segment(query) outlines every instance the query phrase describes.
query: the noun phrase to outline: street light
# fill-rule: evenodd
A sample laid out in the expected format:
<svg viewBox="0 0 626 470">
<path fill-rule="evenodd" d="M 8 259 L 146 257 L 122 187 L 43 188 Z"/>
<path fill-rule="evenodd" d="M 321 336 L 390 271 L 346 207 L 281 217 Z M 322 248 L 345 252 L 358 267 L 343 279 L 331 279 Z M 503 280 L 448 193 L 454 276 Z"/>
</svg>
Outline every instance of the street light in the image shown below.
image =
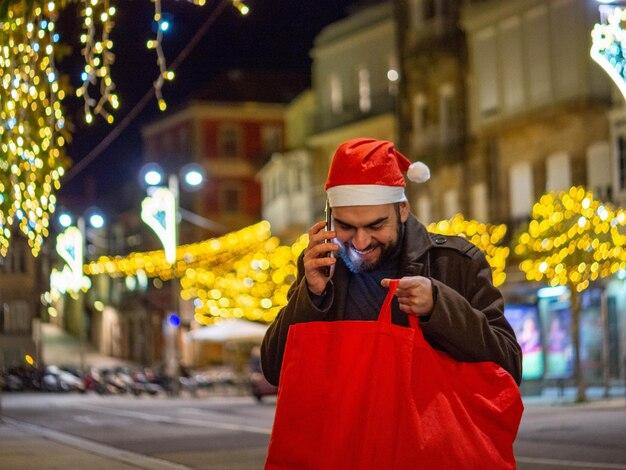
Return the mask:
<svg viewBox="0 0 626 470">
<path fill-rule="evenodd" d="M 181 210 L 179 201 L 180 183 L 182 179 L 185 190 L 192 191 L 199 189 L 206 177 L 206 173 L 203 167 L 195 163 L 188 164 L 181 169 L 180 174 L 169 174 L 167 187 L 162 186 L 164 172 L 157 163 L 149 163 L 142 168 L 140 174 L 148 187 L 148 196 L 143 199 L 141 206 L 141 218 L 154 232 L 162 243 L 167 263 L 173 266 L 176 262 L 176 252 L 179 242 L 179 234 L 178 221 Z M 173 311 L 169 313 L 162 326 L 165 342 L 165 359 L 166 373 L 172 384 L 172 394 L 178 394 L 178 361 L 176 349 L 176 333 L 180 324 L 180 287 L 177 278 L 172 276 L 172 305 Z"/>
<path fill-rule="evenodd" d="M 59 215 L 58 219 L 60 224 L 63 228 L 68 228 L 72 223 L 72 217 L 66 212 L 61 212 Z"/>
<path fill-rule="evenodd" d="M 83 274 L 86 232 L 85 216 L 77 217 L 76 226 L 72 225 L 73 218 L 69 212 L 63 211 L 59 214 L 58 222 L 65 229 L 56 237 L 56 251 L 66 264 L 61 271 L 53 269 L 50 276 L 51 289 L 63 293 L 69 293 L 72 298 L 78 300 L 80 292 L 86 292 L 91 286 L 91 280 Z M 81 370 L 85 369 L 85 351 L 86 321 L 82 305 L 80 305 L 81 318 L 80 327 L 80 358 Z M 97 230 L 104 227 L 105 219 L 100 210 L 94 207 L 89 209 L 86 214 L 89 225 Z"/>
</svg>

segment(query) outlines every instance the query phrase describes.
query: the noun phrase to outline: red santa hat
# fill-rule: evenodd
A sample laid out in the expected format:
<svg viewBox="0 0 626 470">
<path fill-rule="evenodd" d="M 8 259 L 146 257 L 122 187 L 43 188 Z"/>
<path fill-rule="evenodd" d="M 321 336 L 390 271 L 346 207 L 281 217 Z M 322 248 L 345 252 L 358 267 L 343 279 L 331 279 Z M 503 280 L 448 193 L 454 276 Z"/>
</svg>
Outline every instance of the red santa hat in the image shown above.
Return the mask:
<svg viewBox="0 0 626 470">
<path fill-rule="evenodd" d="M 345 142 L 339 146 L 333 157 L 325 185 L 328 200 L 331 207 L 365 205 L 375 205 L 407 201 L 404 191 L 405 183 L 404 172 L 409 180 L 420 183 L 427 181 L 430 177 L 429 168 L 422 162 L 411 163 L 404 155 L 397 150 L 392 142 L 367 138 L 357 138 Z"/>
</svg>

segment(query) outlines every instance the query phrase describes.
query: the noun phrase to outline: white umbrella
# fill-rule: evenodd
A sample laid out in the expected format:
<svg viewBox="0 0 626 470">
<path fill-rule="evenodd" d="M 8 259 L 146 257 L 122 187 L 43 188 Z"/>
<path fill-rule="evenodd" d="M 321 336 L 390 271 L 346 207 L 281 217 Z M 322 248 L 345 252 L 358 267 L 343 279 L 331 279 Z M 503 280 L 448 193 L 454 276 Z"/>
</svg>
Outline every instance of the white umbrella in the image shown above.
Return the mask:
<svg viewBox="0 0 626 470">
<path fill-rule="evenodd" d="M 236 319 L 226 319 L 214 324 L 190 331 L 187 335 L 190 340 L 220 343 L 229 342 L 248 342 L 261 341 L 264 336 L 268 326 L 246 320 Z"/>
</svg>

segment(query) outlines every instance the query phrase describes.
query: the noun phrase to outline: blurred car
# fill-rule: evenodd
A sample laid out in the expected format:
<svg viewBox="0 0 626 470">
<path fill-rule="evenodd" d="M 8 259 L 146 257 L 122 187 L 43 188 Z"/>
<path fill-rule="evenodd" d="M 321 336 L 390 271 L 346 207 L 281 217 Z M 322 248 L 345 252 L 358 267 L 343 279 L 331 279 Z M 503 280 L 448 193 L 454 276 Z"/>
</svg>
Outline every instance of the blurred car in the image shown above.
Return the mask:
<svg viewBox="0 0 626 470">
<path fill-rule="evenodd" d="M 45 367 L 42 380 L 42 390 L 50 392 L 68 392 L 77 391 L 83 393 L 86 391 L 85 384 L 81 377 L 79 377 L 57 366 L 51 365 Z"/>
</svg>

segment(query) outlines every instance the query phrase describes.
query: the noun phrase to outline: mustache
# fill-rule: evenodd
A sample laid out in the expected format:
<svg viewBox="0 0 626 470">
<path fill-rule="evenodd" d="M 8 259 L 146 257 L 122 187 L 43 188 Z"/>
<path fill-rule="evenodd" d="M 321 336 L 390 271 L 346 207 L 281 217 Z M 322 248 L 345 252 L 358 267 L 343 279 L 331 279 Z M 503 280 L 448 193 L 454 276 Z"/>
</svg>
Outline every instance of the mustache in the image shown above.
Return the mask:
<svg viewBox="0 0 626 470">
<path fill-rule="evenodd" d="M 379 243 L 374 243 L 369 245 L 365 248 L 361 250 L 357 249 L 352 243 L 348 242 L 344 244 L 346 248 L 357 252 L 366 252 L 375 248 L 376 248 L 382 244 Z"/>
</svg>

